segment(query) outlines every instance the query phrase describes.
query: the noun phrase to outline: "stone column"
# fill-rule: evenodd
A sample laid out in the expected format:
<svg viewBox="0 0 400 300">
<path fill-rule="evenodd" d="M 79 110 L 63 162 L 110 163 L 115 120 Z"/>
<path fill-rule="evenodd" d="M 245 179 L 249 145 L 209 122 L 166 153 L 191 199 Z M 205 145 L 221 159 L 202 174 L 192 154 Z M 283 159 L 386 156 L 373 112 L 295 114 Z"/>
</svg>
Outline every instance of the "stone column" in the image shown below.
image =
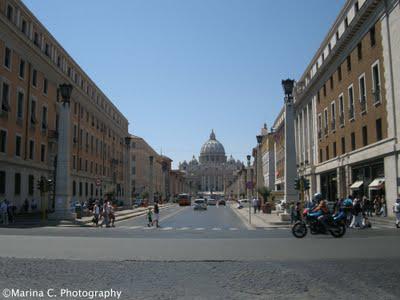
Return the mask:
<svg viewBox="0 0 400 300">
<path fill-rule="evenodd" d="M 76 216 L 74 212 L 71 211 L 71 199 L 72 195 L 71 182 L 71 130 L 70 107 L 69 101 L 62 104 L 57 103 L 59 110 L 58 142 L 57 162 L 56 179 L 56 184 L 55 209 L 54 213 L 49 214 L 49 219 L 62 220 L 74 220 Z"/>
</svg>

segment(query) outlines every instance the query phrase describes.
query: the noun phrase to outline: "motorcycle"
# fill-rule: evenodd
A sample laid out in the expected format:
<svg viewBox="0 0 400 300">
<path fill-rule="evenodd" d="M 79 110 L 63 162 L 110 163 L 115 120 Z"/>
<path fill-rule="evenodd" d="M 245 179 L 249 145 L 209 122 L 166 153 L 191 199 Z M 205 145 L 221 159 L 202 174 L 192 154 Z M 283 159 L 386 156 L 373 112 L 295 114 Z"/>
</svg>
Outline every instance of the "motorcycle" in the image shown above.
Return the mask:
<svg viewBox="0 0 400 300">
<path fill-rule="evenodd" d="M 316 212 L 312 212 L 309 208 L 305 208 L 303 212 L 303 220 L 298 221 L 293 225 L 292 230 L 292 234 L 297 238 L 302 238 L 306 236 L 309 228 L 311 234 L 326 234 L 330 233 L 333 237 L 338 238 L 342 237 L 346 231 L 346 215 L 342 210 L 336 214 L 332 215 L 326 215 L 325 225 L 320 219 L 322 212 L 320 211 Z"/>
</svg>

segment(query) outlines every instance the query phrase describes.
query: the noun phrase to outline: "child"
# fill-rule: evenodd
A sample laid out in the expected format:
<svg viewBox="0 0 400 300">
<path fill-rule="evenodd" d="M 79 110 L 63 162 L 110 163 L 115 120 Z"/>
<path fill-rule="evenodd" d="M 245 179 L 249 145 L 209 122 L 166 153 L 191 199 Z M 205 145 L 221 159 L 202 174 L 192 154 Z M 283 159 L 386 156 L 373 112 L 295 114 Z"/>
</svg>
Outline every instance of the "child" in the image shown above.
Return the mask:
<svg viewBox="0 0 400 300">
<path fill-rule="evenodd" d="M 148 222 L 147 226 L 150 227 L 153 225 L 152 218 L 152 209 L 150 208 L 149 207 L 147 215 L 148 221 Z"/>
</svg>

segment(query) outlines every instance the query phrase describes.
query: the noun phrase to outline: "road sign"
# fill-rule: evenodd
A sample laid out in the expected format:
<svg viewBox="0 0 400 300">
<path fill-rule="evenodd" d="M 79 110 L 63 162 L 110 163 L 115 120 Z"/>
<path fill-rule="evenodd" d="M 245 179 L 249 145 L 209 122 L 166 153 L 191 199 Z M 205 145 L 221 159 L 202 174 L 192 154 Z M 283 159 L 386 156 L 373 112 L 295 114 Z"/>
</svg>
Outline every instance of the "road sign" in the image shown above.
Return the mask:
<svg viewBox="0 0 400 300">
<path fill-rule="evenodd" d="M 255 184 L 251 181 L 247 182 L 246 183 L 246 188 L 249 189 L 253 189 L 254 185 Z"/>
<path fill-rule="evenodd" d="M 101 180 L 100 179 L 96 179 L 96 186 L 100 186 L 101 184 Z"/>
</svg>

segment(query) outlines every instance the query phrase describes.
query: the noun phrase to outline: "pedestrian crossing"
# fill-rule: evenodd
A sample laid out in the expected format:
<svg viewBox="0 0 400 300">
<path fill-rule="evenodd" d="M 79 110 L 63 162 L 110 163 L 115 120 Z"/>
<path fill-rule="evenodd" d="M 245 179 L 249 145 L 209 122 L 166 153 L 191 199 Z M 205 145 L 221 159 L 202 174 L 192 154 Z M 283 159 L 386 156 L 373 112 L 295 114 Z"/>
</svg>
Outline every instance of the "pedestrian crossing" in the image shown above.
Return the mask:
<svg viewBox="0 0 400 300">
<path fill-rule="evenodd" d="M 248 231 L 261 230 L 265 231 L 280 230 L 288 230 L 288 228 L 286 227 L 279 227 L 257 228 L 249 228 L 227 227 L 192 227 L 188 226 L 180 227 L 173 227 L 169 226 L 157 228 L 153 226 L 154 227 L 140 226 L 118 226 L 115 228 L 130 230 L 148 230 L 171 231 L 211 231 L 215 232 L 224 231 Z"/>
</svg>

